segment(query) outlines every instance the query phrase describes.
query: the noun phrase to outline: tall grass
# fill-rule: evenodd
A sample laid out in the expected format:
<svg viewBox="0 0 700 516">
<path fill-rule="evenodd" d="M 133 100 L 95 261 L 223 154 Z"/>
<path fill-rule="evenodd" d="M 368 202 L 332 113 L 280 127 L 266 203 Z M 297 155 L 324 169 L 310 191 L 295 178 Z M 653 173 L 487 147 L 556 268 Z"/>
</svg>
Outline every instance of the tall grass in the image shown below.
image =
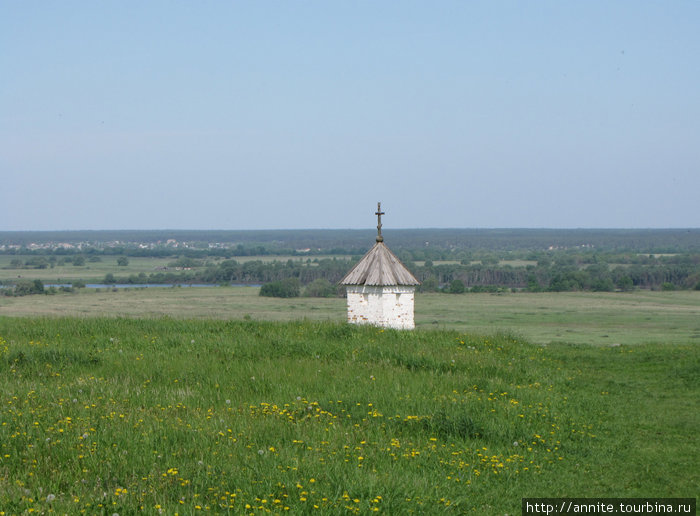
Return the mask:
<svg viewBox="0 0 700 516">
<path fill-rule="evenodd" d="M 434 513 L 515 514 L 523 496 L 697 496 L 697 442 L 700 353 L 691 345 L 594 348 L 563 345 L 540 347 L 506 334 L 479 336 L 447 331 L 402 332 L 324 322 L 273 322 L 154 319 L 0 318 L 0 511 L 10 515 L 32 511 L 99 514 L 229 512 L 233 514 L 271 512 L 342 514 L 376 512 L 389 514 Z"/>
</svg>

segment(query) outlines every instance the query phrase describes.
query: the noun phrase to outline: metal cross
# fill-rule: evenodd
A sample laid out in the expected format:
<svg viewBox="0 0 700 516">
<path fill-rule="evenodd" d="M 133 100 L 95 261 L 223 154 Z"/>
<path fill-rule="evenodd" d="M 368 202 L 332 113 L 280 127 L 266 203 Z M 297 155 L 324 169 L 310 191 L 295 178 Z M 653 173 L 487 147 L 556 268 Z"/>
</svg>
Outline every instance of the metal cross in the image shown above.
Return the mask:
<svg viewBox="0 0 700 516">
<path fill-rule="evenodd" d="M 377 225 L 378 234 L 376 238 L 377 243 L 378 242 L 382 242 L 383 238 L 381 232 L 382 225 L 381 220 L 381 216 L 385 214 L 385 213 L 381 211 L 381 204 L 382 203 L 378 202 L 378 208 L 376 213 L 375 213 L 378 217 L 378 227 Z"/>
</svg>

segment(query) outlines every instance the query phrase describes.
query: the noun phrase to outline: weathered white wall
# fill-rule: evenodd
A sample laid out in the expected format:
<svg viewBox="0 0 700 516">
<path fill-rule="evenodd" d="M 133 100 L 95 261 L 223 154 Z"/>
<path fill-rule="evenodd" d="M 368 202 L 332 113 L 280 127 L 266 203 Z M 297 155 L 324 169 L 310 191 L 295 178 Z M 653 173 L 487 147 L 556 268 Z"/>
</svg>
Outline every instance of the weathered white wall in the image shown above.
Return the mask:
<svg viewBox="0 0 700 516">
<path fill-rule="evenodd" d="M 358 324 L 368 324 L 399 329 L 411 329 L 415 328 L 414 317 L 414 297 L 415 287 L 411 286 L 346 286 L 348 322 Z"/>
</svg>

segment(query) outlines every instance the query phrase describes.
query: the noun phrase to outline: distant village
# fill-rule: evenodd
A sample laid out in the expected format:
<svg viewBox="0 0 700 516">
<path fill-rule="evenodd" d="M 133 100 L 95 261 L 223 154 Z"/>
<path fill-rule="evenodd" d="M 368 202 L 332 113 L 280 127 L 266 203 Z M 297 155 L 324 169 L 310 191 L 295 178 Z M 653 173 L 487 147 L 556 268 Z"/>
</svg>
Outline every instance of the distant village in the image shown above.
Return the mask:
<svg viewBox="0 0 700 516">
<path fill-rule="evenodd" d="M 170 239 L 163 241 L 149 242 L 107 241 L 109 242 L 89 241 L 72 243 L 66 242 L 31 242 L 27 244 L 0 244 L 0 252 L 44 251 L 48 252 L 65 251 L 82 252 L 88 250 L 121 249 L 137 249 L 144 250 L 167 249 L 177 250 L 194 249 L 200 250 L 207 249 L 234 249 L 242 245 L 235 242 L 194 242 L 178 241 L 174 239 Z M 294 252 L 300 254 L 311 253 L 312 248 L 306 247 L 294 249 Z M 315 251 L 322 251 L 318 247 Z"/>
<path fill-rule="evenodd" d="M 223 249 L 235 247 L 236 244 L 230 243 L 210 243 L 204 244 L 200 242 L 179 242 L 174 239 L 169 239 L 165 241 L 149 242 L 150 243 L 139 242 L 126 242 L 117 240 L 107 242 L 89 241 L 73 243 L 63 242 L 32 242 L 24 245 L 14 244 L 0 244 L 0 251 L 26 249 L 31 251 L 42 250 L 47 250 L 52 251 L 60 249 L 79 251 L 89 249 L 122 248 L 154 249 L 164 247 L 189 249 L 190 248 L 221 248 Z"/>
</svg>

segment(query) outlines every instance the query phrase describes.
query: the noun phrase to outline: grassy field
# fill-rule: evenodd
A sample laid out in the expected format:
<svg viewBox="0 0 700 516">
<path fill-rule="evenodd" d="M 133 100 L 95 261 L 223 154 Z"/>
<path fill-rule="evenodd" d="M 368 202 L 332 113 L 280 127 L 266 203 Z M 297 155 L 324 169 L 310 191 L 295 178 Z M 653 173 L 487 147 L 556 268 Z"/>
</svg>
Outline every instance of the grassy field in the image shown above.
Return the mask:
<svg viewBox="0 0 700 516">
<path fill-rule="evenodd" d="M 27 269 L 10 267 L 12 259 L 28 260 L 31 256 L 15 255 L 0 255 L 0 282 L 13 282 L 21 278 L 34 280 L 39 279 L 46 283 L 70 283 L 75 280 L 83 280 L 89 283 L 101 283 L 107 274 L 112 274 L 116 277 L 125 277 L 142 273 L 147 275 L 158 272 L 172 262 L 177 261 L 175 257 L 158 258 L 152 257 L 128 257 L 128 265 L 124 266 L 117 265 L 117 256 L 102 256 L 99 262 L 86 261 L 83 266 L 75 266 L 71 263 L 42 269 Z M 341 259 L 351 258 L 348 256 L 262 256 L 234 257 L 236 261 L 242 263 L 250 261 L 256 261 L 271 262 L 276 261 L 285 263 L 289 260 L 304 263 L 309 260 L 332 258 Z M 221 262 L 223 258 L 211 257 L 199 261 L 215 264 Z"/>
<path fill-rule="evenodd" d="M 700 352 L 696 343 L 653 345 L 592 346 L 552 344 L 545 347 L 505 334 L 482 336 L 451 330 L 400 332 L 321 321 L 279 322 L 165 318 L 66 318 L 0 317 L 0 509 L 3 513 L 116 514 L 277 513 L 367 514 L 519 514 L 521 496 L 698 497 Z M 103 294 L 92 293 L 74 299 L 100 299 Z M 193 295 L 206 289 L 181 290 L 180 295 Z M 129 293 L 117 292 L 112 299 L 129 298 Z M 464 296 L 464 303 L 487 298 Z"/>
<path fill-rule="evenodd" d="M 416 320 L 419 328 L 444 329 L 486 334 L 503 331 L 522 336 L 537 344 L 561 342 L 600 345 L 629 345 L 641 343 L 700 343 L 700 291 L 657 292 L 636 291 L 627 293 L 524 293 L 451 295 L 441 294 L 416 294 Z M 160 288 L 96 291 L 84 288 L 79 293 L 48 296 L 0 297 L 0 315 L 23 316 L 113 316 L 136 317 L 213 318 L 240 320 L 247 317 L 255 320 L 284 321 L 307 319 L 340 322 L 345 319 L 345 300 L 304 298 L 280 299 L 259 297 L 257 287 L 213 287 L 209 288 Z"/>
<path fill-rule="evenodd" d="M 110 256 L 102 257 L 102 262 L 87 262 L 82 266 L 75 266 L 71 263 L 44 269 L 24 269 L 10 268 L 11 259 L 27 259 L 27 256 L 0 255 L 0 281 L 15 281 L 20 277 L 34 280 L 39 279 L 46 283 L 69 283 L 75 280 L 85 280 L 89 282 L 101 283 L 107 273 L 111 273 L 118 277 L 141 273 L 148 274 L 157 272 L 157 268 L 166 266 L 175 258 L 130 257 L 128 266 L 117 266 L 117 257 Z"/>
</svg>

